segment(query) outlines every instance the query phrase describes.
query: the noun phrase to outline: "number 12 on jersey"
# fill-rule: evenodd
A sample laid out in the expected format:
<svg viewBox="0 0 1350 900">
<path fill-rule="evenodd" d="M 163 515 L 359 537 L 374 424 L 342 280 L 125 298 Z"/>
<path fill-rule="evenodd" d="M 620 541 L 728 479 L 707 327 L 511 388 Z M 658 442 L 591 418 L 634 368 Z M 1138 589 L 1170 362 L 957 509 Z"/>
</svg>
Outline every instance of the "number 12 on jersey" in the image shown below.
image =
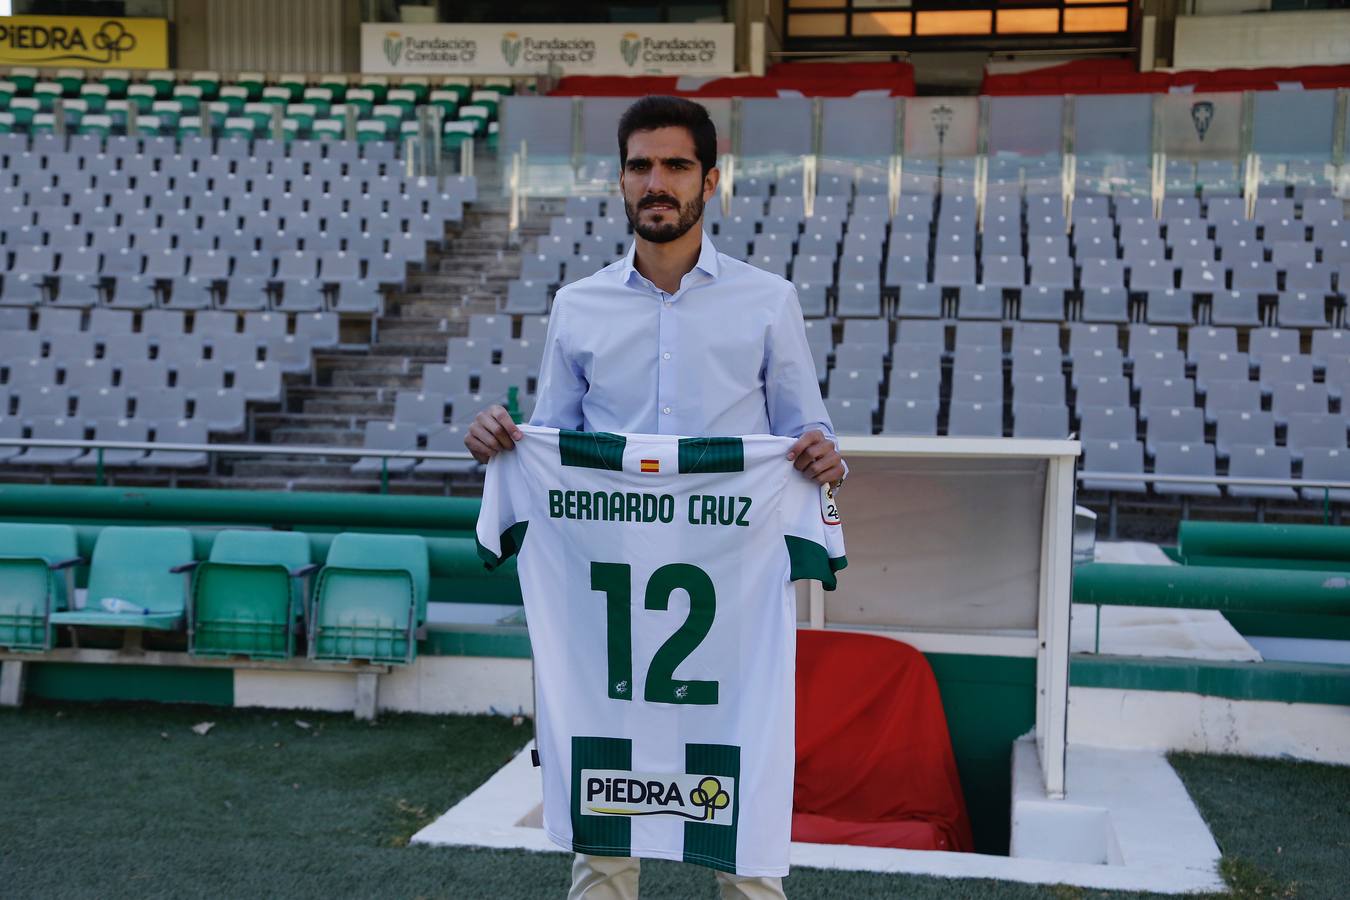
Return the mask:
<svg viewBox="0 0 1350 900">
<path fill-rule="evenodd" d="M 710 680 L 681 680 L 674 677 L 675 670 L 709 634 L 715 615 L 716 601 L 714 584 L 705 571 L 691 564 L 673 563 L 655 569 L 645 587 L 644 609 L 654 611 L 668 611 L 670 595 L 677 589 L 685 590 L 689 598 L 689 611 L 685 620 L 655 653 L 648 670 L 643 696 L 646 702 L 700 705 L 717 705 L 719 682 Z M 605 594 L 607 615 L 608 697 L 628 701 L 633 699 L 632 619 L 632 574 L 630 564 L 593 562 L 590 566 L 591 589 Z"/>
</svg>

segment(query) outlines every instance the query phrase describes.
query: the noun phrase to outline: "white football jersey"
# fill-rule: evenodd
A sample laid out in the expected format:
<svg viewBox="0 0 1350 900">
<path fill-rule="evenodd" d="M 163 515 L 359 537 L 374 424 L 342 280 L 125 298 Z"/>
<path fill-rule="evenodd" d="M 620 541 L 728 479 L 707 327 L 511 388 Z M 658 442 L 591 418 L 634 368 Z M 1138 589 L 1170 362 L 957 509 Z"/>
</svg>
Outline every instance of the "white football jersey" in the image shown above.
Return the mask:
<svg viewBox="0 0 1350 900">
<path fill-rule="evenodd" d="M 491 569 L 515 553 L 535 663 L 537 748 L 543 777 L 545 830 L 555 843 L 580 853 L 682 860 L 746 876 L 782 876 L 788 871 L 794 768 L 796 579 L 819 579 L 829 591 L 846 560 L 833 494 L 808 480 L 785 458 L 793 440 L 771 436 L 693 438 L 577 432 L 521 425 L 525 437 L 512 452 L 499 453 L 488 467 L 477 531 L 479 551 Z"/>
</svg>

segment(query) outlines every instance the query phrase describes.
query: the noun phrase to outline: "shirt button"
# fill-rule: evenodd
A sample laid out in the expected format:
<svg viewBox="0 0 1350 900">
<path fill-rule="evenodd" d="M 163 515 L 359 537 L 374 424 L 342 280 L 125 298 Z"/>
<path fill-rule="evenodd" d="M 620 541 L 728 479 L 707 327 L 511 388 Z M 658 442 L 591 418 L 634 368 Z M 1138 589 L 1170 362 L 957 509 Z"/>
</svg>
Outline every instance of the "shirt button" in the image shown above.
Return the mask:
<svg viewBox="0 0 1350 900">
<path fill-rule="evenodd" d="M 668 360 L 671 358 L 671 354 L 669 352 L 665 352 L 664 354 L 663 352 L 663 358 L 664 360 Z"/>
<path fill-rule="evenodd" d="M 672 306 L 672 302 L 668 300 L 664 301 L 664 303 L 665 308 L 669 308 Z"/>
<path fill-rule="evenodd" d="M 670 415 L 672 411 L 670 406 L 666 406 L 668 407 L 663 408 L 663 414 Z"/>
</svg>

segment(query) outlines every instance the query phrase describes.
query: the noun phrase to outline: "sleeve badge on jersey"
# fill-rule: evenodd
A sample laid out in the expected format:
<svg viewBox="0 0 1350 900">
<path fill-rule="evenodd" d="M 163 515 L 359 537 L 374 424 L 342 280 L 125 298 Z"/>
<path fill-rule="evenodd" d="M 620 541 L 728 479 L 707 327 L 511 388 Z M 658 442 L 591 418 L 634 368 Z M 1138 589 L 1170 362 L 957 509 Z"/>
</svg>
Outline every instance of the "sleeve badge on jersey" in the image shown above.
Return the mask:
<svg viewBox="0 0 1350 900">
<path fill-rule="evenodd" d="M 821 520 L 827 525 L 841 525 L 841 519 L 837 502 L 834 485 L 828 484 L 820 486 Z"/>
</svg>

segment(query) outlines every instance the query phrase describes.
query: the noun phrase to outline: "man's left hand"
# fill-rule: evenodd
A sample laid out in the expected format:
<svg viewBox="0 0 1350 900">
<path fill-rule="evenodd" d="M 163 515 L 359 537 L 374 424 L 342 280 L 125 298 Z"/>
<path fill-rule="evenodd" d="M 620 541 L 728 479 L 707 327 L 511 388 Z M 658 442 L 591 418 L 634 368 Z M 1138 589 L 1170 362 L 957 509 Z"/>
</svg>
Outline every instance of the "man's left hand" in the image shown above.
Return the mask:
<svg viewBox="0 0 1350 900">
<path fill-rule="evenodd" d="M 845 475 L 844 461 L 833 443 L 821 432 L 817 430 L 807 432 L 799 438 L 789 451 L 787 456 L 788 460 L 793 462 L 795 468 L 809 478 L 822 485 L 836 482 Z"/>
</svg>

